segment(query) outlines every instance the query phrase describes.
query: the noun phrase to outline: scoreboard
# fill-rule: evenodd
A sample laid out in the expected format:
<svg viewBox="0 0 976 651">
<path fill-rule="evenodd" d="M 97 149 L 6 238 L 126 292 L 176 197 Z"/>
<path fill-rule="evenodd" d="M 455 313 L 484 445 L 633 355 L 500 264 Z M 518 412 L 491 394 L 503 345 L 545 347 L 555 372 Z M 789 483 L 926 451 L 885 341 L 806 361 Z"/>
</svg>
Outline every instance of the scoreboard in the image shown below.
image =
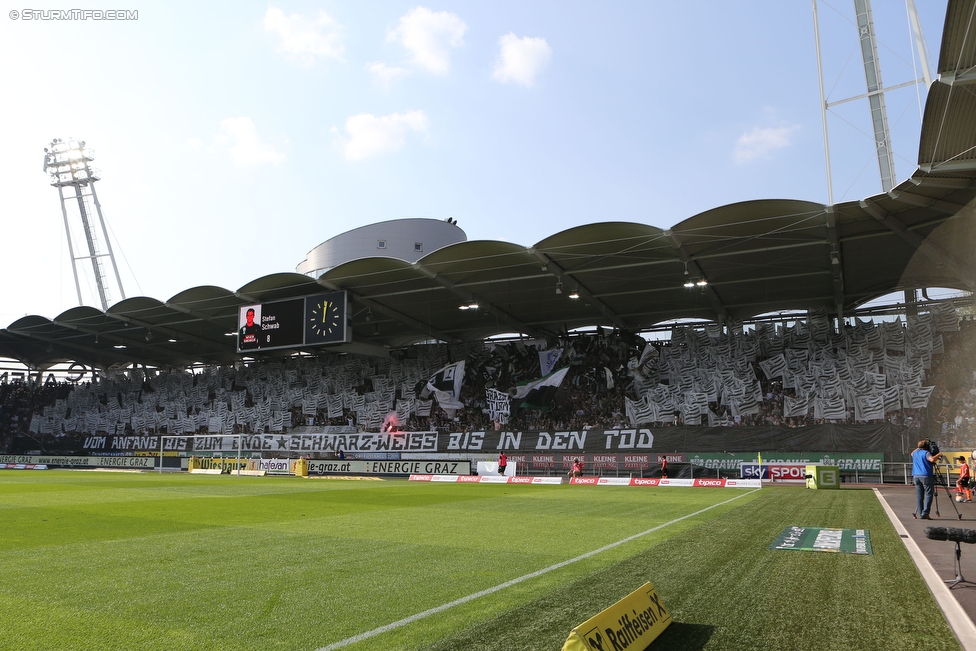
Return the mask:
<svg viewBox="0 0 976 651">
<path fill-rule="evenodd" d="M 311 296 L 240 307 L 237 343 L 237 351 L 241 353 L 276 349 L 344 343 L 348 342 L 351 334 L 347 319 L 348 309 L 346 291 L 334 291 Z"/>
</svg>

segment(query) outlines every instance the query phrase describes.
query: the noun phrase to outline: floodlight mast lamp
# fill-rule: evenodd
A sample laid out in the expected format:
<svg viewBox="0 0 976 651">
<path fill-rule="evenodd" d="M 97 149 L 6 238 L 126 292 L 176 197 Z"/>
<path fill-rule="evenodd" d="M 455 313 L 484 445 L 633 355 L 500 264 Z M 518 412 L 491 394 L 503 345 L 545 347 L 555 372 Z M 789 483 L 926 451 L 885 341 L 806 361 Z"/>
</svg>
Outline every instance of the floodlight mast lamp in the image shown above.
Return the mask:
<svg viewBox="0 0 976 651">
<path fill-rule="evenodd" d="M 94 160 L 94 153 L 84 141 L 69 139 L 53 139 L 45 153 L 43 171 L 51 176 L 51 185 L 58 188 L 72 268 L 79 305 L 85 304 L 82 294 L 78 265 L 86 260 L 90 262 L 102 311 L 107 310 L 110 296 L 102 260 L 107 257 L 113 270 L 118 293 L 121 299 L 125 299 L 124 290 L 94 185 L 99 178 L 97 171 L 88 164 Z M 84 247 L 75 245 L 68 205 L 77 205 L 78 220 L 85 239 Z M 97 216 L 100 235 L 92 223 L 93 216 Z M 87 249 L 87 255 L 76 254 L 76 249 L 80 251 Z M 65 192 L 69 186 L 74 192 Z M 71 211 L 73 217 L 75 212 L 73 206 Z"/>
</svg>

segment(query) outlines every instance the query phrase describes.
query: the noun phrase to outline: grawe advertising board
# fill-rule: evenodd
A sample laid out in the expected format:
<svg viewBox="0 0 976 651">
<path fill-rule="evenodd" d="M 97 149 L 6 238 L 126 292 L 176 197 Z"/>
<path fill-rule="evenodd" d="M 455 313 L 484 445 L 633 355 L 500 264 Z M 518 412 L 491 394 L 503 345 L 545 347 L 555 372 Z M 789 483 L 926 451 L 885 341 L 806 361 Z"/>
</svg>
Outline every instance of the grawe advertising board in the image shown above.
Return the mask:
<svg viewBox="0 0 976 651">
<path fill-rule="evenodd" d="M 878 452 L 796 452 L 788 453 L 760 451 L 764 466 L 768 464 L 823 465 L 837 466 L 842 472 L 881 472 L 884 460 L 884 453 Z M 685 454 L 687 463 L 712 470 L 733 471 L 739 470 L 741 463 L 757 463 L 757 452 L 743 453 L 704 453 L 690 452 Z"/>
</svg>

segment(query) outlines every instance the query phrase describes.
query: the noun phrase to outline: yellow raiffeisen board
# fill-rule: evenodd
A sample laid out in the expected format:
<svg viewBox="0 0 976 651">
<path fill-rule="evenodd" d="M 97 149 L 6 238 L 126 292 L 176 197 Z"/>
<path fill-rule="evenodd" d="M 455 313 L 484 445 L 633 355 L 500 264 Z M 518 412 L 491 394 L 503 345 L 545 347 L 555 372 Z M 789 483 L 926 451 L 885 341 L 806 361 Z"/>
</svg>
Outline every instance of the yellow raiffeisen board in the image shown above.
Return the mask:
<svg viewBox="0 0 976 651">
<path fill-rule="evenodd" d="M 587 621 L 574 628 L 561 651 L 621 651 L 627 649 L 641 651 L 647 648 L 672 622 L 671 616 L 665 608 L 652 584 L 648 582 L 626 597 Z"/>
</svg>

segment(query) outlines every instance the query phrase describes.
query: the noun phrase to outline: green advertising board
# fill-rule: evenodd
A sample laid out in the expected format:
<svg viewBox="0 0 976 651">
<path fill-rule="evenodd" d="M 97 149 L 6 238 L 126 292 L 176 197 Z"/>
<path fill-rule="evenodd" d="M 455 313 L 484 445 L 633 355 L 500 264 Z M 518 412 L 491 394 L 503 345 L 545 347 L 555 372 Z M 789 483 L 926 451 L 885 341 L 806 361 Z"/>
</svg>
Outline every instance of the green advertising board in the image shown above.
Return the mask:
<svg viewBox="0 0 976 651">
<path fill-rule="evenodd" d="M 807 465 L 805 469 L 806 479 L 806 488 L 815 489 L 840 489 L 840 482 L 839 471 L 837 466 L 812 465 Z"/>
<path fill-rule="evenodd" d="M 789 526 L 780 535 L 769 547 L 770 549 L 844 553 L 855 554 L 872 554 L 869 531 L 862 529 L 836 529 L 811 527 Z"/>
<path fill-rule="evenodd" d="M 885 453 L 809 452 L 775 452 L 759 451 L 762 456 L 762 464 L 804 464 L 830 466 L 837 466 L 840 471 L 845 472 L 859 471 L 864 472 L 881 472 Z M 757 452 L 745 453 L 698 453 L 690 452 L 685 454 L 688 463 L 713 470 L 736 471 L 741 463 L 755 463 L 757 459 Z"/>
</svg>

